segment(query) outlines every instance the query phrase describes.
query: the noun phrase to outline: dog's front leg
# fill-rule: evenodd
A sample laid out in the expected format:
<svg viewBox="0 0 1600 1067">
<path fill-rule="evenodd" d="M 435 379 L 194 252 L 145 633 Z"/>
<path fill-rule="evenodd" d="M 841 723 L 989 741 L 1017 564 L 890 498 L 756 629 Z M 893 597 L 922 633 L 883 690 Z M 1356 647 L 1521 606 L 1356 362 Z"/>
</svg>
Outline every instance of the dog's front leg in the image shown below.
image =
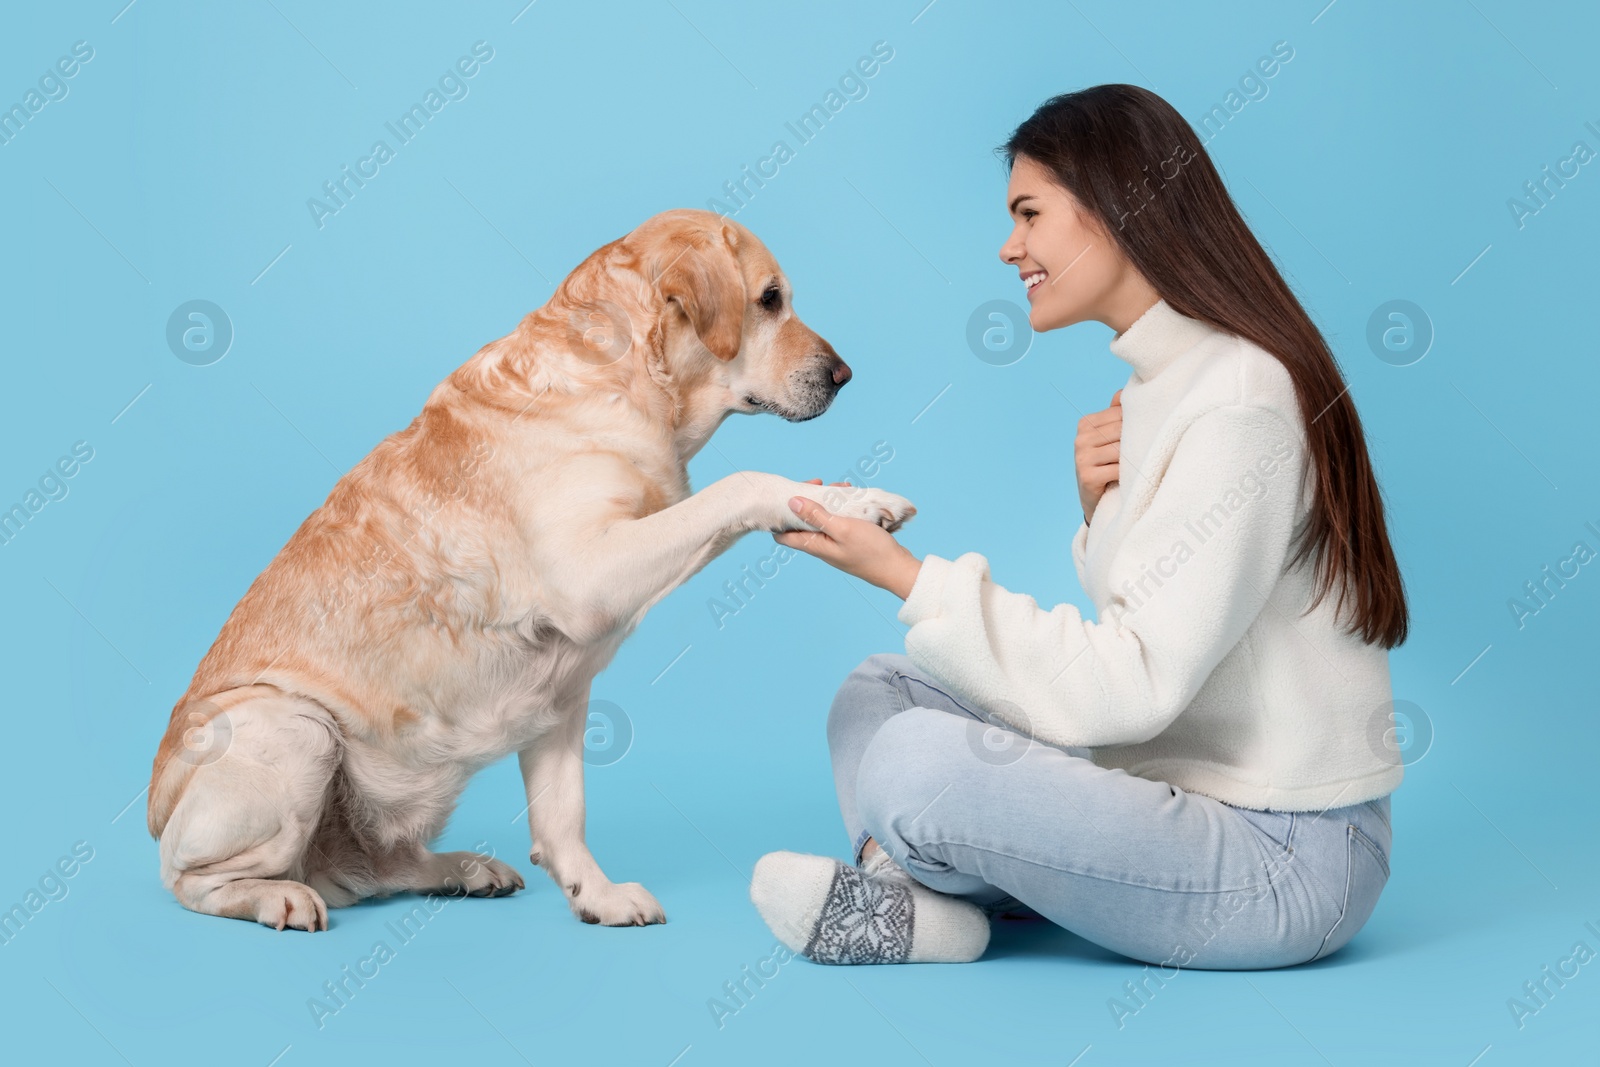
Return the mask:
<svg viewBox="0 0 1600 1067">
<path fill-rule="evenodd" d="M 529 802 L 529 823 L 532 842 L 531 862 L 544 868 L 566 896 L 573 912 L 585 922 L 614 926 L 643 925 L 666 922 L 664 912 L 654 896 L 639 883 L 612 883 L 602 871 L 585 844 L 585 817 L 583 739 L 587 710 L 587 689 L 561 723 L 519 753 L 519 762 Z"/>
<path fill-rule="evenodd" d="M 641 518 L 614 520 L 594 531 L 573 523 L 550 540 L 551 553 L 540 568 L 553 614 L 569 627 L 568 634 L 581 641 L 636 624 L 646 611 L 748 532 L 814 529 L 789 510 L 788 499 L 798 495 L 820 502 L 834 514 L 876 522 L 892 532 L 916 512 L 905 498 L 875 488 L 814 485 L 763 472 L 741 471 L 721 479 L 685 500 Z"/>
</svg>

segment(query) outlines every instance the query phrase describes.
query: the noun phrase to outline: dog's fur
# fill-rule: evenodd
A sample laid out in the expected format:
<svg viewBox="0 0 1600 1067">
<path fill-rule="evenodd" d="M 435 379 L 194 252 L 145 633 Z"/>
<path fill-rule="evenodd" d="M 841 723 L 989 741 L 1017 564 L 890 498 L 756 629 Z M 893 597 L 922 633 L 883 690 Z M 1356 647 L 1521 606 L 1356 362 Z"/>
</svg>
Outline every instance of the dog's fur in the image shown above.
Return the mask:
<svg viewBox="0 0 1600 1067">
<path fill-rule="evenodd" d="M 893 530 L 915 513 L 905 499 L 872 488 L 836 489 L 758 472 L 737 472 L 690 496 L 686 464 L 728 414 L 767 411 L 797 422 L 822 414 L 851 373 L 829 344 L 792 313 L 790 286 L 765 246 L 744 226 L 706 211 L 666 211 L 592 254 L 513 333 L 484 347 L 436 388 L 411 426 L 387 438 L 341 479 L 239 601 L 173 712 L 153 765 L 147 824 L 159 841 L 163 883 L 191 910 L 307 930 L 327 929 L 327 909 L 402 890 L 502 895 L 525 885 L 516 870 L 486 855 L 429 852 L 470 776 L 516 750 L 527 792 L 533 863 L 545 868 L 583 921 L 625 926 L 666 921 L 658 901 L 639 883 L 612 884 L 584 844 L 583 741 L 591 682 L 650 607 L 747 532 L 812 529 L 786 506 L 798 494 Z"/>
</svg>

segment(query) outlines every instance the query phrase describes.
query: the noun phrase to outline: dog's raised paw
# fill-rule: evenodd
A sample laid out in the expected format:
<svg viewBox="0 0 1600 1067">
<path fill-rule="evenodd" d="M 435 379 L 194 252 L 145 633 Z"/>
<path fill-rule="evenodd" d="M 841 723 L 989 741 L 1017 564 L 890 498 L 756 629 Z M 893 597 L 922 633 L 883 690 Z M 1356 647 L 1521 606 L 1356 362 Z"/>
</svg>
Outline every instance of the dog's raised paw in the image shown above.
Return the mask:
<svg viewBox="0 0 1600 1067">
<path fill-rule="evenodd" d="M 894 532 L 915 515 L 917 510 L 909 500 L 896 494 L 866 486 L 852 491 L 840 488 L 845 493 L 842 500 L 830 501 L 830 510 L 839 515 L 873 522 L 890 532 Z"/>
<path fill-rule="evenodd" d="M 666 922 L 666 917 L 661 906 L 653 895 L 639 883 L 602 883 L 599 887 L 587 882 L 570 901 L 574 914 L 586 923 L 614 926 L 641 926 Z"/>
</svg>

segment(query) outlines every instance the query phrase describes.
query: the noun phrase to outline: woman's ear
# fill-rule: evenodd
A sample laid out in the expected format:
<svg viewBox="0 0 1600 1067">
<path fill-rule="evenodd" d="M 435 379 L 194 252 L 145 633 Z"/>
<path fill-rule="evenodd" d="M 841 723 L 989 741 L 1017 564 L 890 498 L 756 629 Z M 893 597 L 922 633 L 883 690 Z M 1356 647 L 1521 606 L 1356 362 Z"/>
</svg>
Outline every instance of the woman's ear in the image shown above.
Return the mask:
<svg viewBox="0 0 1600 1067">
<path fill-rule="evenodd" d="M 729 226 L 723 225 L 713 230 L 687 229 L 680 231 L 677 239 L 663 242 L 657 259 L 665 262 L 658 268 L 655 278 L 658 291 L 665 301 L 677 303 L 693 327 L 702 344 L 720 360 L 727 361 L 735 358 L 741 346 L 746 295 L 735 248 L 736 236 Z"/>
</svg>

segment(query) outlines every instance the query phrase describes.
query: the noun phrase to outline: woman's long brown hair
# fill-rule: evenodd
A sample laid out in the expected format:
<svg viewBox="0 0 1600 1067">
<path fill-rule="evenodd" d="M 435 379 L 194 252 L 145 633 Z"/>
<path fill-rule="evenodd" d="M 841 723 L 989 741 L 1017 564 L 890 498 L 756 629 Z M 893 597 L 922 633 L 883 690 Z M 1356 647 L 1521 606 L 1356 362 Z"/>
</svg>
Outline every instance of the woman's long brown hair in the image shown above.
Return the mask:
<svg viewBox="0 0 1600 1067">
<path fill-rule="evenodd" d="M 1315 606 L 1338 584 L 1337 616 L 1353 600 L 1348 630 L 1390 649 L 1406 640 L 1409 619 L 1402 577 L 1386 529 L 1383 500 L 1373 472 L 1356 408 L 1329 346 L 1245 222 L 1193 129 L 1172 106 L 1154 92 L 1128 84 L 1105 84 L 1053 97 L 1040 106 L 999 149 L 1010 168 L 1020 155 L 1044 166 L 1102 225 L 1128 259 L 1175 311 L 1251 341 L 1281 361 L 1293 381 L 1307 441 L 1315 497 L 1289 567 L 1316 556 Z"/>
</svg>

